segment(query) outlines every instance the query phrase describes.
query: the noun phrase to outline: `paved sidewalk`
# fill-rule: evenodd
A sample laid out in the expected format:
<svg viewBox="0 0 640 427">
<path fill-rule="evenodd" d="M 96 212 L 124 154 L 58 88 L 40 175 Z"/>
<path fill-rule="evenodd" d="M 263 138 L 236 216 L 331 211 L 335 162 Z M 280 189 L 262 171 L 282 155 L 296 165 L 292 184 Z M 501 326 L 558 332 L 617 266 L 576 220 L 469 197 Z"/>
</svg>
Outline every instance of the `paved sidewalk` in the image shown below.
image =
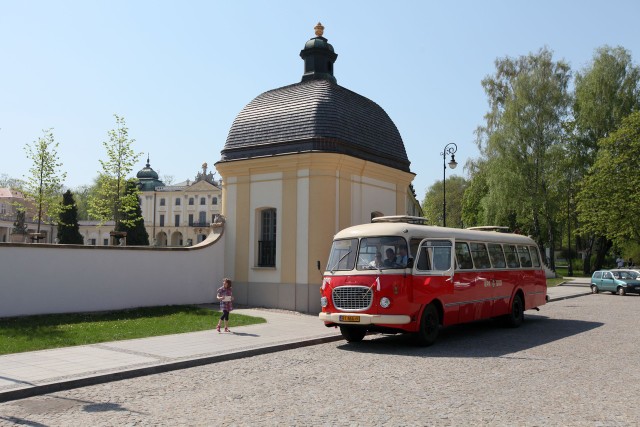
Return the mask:
<svg viewBox="0 0 640 427">
<path fill-rule="evenodd" d="M 590 277 L 574 277 L 572 278 L 566 278 L 562 284 L 548 289 L 548 294 L 550 302 L 586 295 L 591 293 L 590 284 Z"/>
<path fill-rule="evenodd" d="M 338 340 L 342 339 L 338 329 L 325 327 L 316 315 L 260 309 L 235 309 L 234 313 L 266 318 L 267 323 L 234 328 L 231 333 L 218 333 L 214 330 L 71 347 L 13 354 L 0 356 L 0 402 L 8 401 L 80 387 L 229 360 L 247 357 Z M 589 278 L 570 281 L 548 290 L 550 302 L 590 294 Z"/>
<path fill-rule="evenodd" d="M 230 333 L 219 333 L 213 330 L 62 348 L 12 354 L 0 356 L 0 402 L 12 400 L 101 383 L 246 357 L 342 339 L 338 329 L 325 327 L 316 315 L 309 315 L 291 312 L 257 309 L 235 309 L 233 313 L 265 318 L 267 323 L 232 328 Z M 212 317 L 212 323 L 218 320 Z"/>
</svg>

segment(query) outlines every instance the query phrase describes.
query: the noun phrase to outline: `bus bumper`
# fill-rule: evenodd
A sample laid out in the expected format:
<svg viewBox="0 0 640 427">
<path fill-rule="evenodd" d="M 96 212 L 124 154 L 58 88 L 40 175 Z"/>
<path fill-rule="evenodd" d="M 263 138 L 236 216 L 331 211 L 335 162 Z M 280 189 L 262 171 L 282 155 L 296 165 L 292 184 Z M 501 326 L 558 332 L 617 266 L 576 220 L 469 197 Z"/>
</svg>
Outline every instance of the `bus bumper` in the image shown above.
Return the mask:
<svg viewBox="0 0 640 427">
<path fill-rule="evenodd" d="M 377 315 L 358 313 L 329 313 L 321 312 L 319 315 L 320 320 L 328 323 L 343 324 L 366 325 L 374 324 L 395 325 L 401 325 L 408 324 L 412 321 L 409 315 Z"/>
</svg>

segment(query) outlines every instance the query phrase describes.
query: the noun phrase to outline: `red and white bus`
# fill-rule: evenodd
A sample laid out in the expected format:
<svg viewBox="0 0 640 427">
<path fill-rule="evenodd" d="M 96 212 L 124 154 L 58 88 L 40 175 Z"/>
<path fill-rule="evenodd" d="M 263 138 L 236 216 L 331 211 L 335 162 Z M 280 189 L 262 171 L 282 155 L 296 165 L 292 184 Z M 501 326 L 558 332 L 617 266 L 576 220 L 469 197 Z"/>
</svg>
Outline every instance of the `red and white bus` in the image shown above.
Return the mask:
<svg viewBox="0 0 640 427">
<path fill-rule="evenodd" d="M 321 289 L 321 312 L 319 316 L 328 327 L 338 326 L 347 342 L 361 341 L 368 332 L 395 333 L 414 333 L 421 344 L 430 345 L 436 340 L 440 327 L 491 318 L 502 318 L 509 326 L 516 327 L 522 323 L 525 310 L 536 309 L 547 302 L 546 279 L 538 247 L 532 239 L 521 235 L 501 232 L 458 229 L 424 225 L 424 218 L 404 216 L 376 217 L 372 223 L 346 228 L 335 235 Z"/>
</svg>

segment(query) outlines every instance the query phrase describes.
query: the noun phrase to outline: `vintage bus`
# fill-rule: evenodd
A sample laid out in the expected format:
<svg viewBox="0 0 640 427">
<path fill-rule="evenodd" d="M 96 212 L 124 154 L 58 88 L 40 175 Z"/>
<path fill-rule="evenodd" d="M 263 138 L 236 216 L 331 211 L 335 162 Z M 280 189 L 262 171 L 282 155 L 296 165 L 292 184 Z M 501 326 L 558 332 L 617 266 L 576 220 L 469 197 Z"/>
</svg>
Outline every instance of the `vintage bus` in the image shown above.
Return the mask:
<svg viewBox="0 0 640 427">
<path fill-rule="evenodd" d="M 449 228 L 425 225 L 423 218 L 404 216 L 375 217 L 371 223 L 349 227 L 335 234 L 321 288 L 321 312 L 318 317 L 329 327 L 339 327 L 344 338 L 350 342 L 362 341 L 367 332 L 394 333 L 414 333 L 418 342 L 423 345 L 433 345 L 438 335 L 440 327 L 491 318 L 501 318 L 508 326 L 517 327 L 524 321 L 524 310 L 536 309 L 547 302 L 546 279 L 538 247 L 530 237 L 510 233 Z"/>
</svg>

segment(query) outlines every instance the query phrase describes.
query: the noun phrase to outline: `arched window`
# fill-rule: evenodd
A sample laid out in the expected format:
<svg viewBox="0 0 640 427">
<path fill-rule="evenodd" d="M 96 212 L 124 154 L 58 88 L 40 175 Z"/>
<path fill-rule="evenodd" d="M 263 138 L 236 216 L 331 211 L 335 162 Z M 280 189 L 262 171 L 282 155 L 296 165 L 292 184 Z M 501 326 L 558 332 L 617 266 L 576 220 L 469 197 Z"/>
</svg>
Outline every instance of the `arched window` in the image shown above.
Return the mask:
<svg viewBox="0 0 640 427">
<path fill-rule="evenodd" d="M 206 203 L 206 199 L 203 197 L 201 197 L 200 200 L 200 205 L 205 205 Z"/>
<path fill-rule="evenodd" d="M 276 239 L 277 235 L 276 222 L 276 209 L 272 208 L 267 208 L 259 211 L 258 220 L 259 218 L 258 251 L 258 267 L 275 267 L 276 253 Z"/>
</svg>

